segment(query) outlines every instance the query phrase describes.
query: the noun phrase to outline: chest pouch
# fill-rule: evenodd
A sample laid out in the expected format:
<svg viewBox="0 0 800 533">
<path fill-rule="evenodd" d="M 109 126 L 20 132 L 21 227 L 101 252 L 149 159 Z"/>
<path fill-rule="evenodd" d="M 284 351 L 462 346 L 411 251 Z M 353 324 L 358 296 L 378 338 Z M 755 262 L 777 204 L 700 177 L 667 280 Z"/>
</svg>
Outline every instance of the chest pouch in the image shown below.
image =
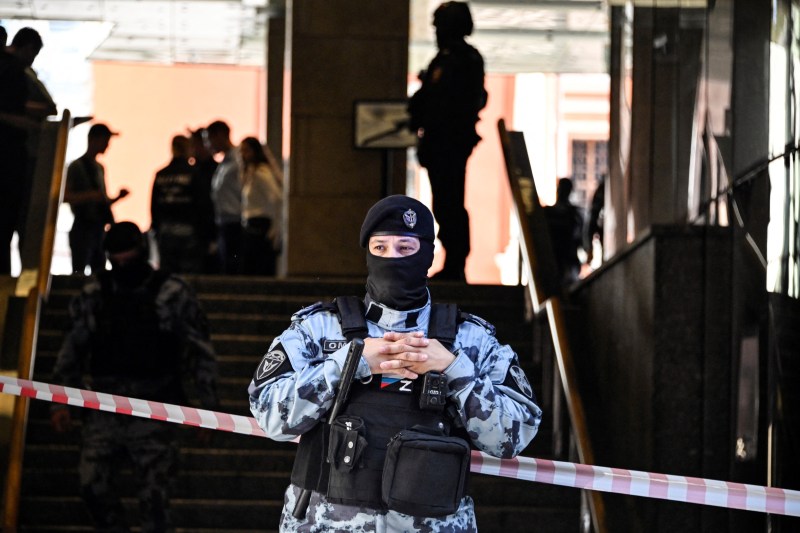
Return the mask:
<svg viewBox="0 0 800 533">
<path fill-rule="evenodd" d="M 415 427 L 401 431 L 389 442 L 384 467 L 382 482 L 382 501 L 389 509 L 414 516 L 440 517 L 452 514 L 458 509 L 459 504 L 465 493 L 470 464 L 470 446 L 464 439 L 431 432 L 427 428 Z"/>
</svg>

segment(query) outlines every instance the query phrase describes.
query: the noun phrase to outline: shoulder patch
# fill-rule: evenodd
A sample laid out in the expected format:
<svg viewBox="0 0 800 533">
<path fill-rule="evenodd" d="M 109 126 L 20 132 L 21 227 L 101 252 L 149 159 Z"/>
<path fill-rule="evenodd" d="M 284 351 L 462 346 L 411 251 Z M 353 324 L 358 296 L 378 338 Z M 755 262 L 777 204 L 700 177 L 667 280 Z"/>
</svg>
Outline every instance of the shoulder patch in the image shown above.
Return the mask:
<svg viewBox="0 0 800 533">
<path fill-rule="evenodd" d="M 532 387 L 529 382 L 525 373 L 520 366 L 513 364 L 509 367 L 504 383 L 502 384 L 520 393 L 526 397 L 536 402 L 536 399 Z"/>
<path fill-rule="evenodd" d="M 279 343 L 263 357 L 254 374 L 253 380 L 257 387 L 272 377 L 286 373 L 292 370 L 289 360 L 281 344 Z"/>
<path fill-rule="evenodd" d="M 469 314 L 471 313 L 462 312 L 460 318 L 460 322 L 469 322 L 485 329 L 490 335 L 494 336 L 496 331 L 494 326 L 485 320 L 475 315 Z"/>
</svg>

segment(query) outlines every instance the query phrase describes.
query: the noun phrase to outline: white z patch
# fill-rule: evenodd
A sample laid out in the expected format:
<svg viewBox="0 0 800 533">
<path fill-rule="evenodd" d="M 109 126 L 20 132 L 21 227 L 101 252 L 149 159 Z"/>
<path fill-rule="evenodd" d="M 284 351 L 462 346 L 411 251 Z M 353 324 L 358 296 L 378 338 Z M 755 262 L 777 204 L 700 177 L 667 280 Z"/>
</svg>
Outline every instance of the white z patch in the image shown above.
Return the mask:
<svg viewBox="0 0 800 533">
<path fill-rule="evenodd" d="M 412 387 L 413 381 L 411 380 L 403 379 L 405 380 L 400 380 L 401 385 L 398 390 L 404 392 L 412 392 Z"/>
</svg>

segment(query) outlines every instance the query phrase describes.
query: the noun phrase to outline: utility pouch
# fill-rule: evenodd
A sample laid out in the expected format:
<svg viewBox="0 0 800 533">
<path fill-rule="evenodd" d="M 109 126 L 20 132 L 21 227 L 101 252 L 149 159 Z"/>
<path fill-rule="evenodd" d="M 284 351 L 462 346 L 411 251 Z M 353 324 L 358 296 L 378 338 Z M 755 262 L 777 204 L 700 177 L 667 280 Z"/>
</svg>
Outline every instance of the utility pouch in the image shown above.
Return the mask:
<svg viewBox="0 0 800 533">
<path fill-rule="evenodd" d="M 370 483 L 369 478 L 372 473 L 369 469 L 364 468 L 365 454 L 368 444 L 365 437 L 366 429 L 363 420 L 358 417 L 345 415 L 336 418 L 331 426 L 329 449 L 327 459 L 330 465 L 326 497 L 333 503 L 344 503 L 350 505 L 358 505 L 377 500 L 377 496 L 373 487 L 377 487 L 377 482 Z M 374 474 L 379 475 L 379 471 Z"/>
<path fill-rule="evenodd" d="M 362 454 L 366 448 L 367 442 L 364 436 L 365 428 L 362 418 L 351 416 L 340 416 L 335 419 L 330 428 L 330 435 L 327 461 L 335 470 L 346 473 L 351 471 L 359 465 Z"/>
<path fill-rule="evenodd" d="M 389 509 L 414 516 L 433 517 L 441 517 L 455 513 L 465 493 L 470 464 L 470 446 L 464 439 L 431 432 L 423 428 L 416 427 L 401 431 L 389 442 L 384 467 L 382 482 L 382 501 Z"/>
</svg>

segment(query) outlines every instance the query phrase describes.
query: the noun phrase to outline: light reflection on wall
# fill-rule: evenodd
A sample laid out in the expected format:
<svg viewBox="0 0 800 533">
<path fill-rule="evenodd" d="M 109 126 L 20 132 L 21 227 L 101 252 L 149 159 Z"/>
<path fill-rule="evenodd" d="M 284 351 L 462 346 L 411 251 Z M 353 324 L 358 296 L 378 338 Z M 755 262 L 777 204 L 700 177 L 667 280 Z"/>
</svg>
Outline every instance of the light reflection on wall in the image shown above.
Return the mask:
<svg viewBox="0 0 800 533">
<path fill-rule="evenodd" d="M 799 112 L 796 91 L 800 69 L 800 50 L 796 39 L 798 22 L 800 15 L 797 4 L 793 3 L 791 16 L 780 16 L 775 22 L 773 33 L 775 41 L 770 44 L 770 95 L 769 144 L 771 158 L 787 152 L 792 156 L 778 159 L 769 166 L 770 186 L 770 221 L 768 225 L 767 256 L 767 290 L 796 298 L 800 297 L 800 266 L 798 262 L 800 239 L 798 232 L 800 225 L 800 168 L 797 158 Z M 787 51 L 787 41 L 790 47 Z"/>
</svg>

